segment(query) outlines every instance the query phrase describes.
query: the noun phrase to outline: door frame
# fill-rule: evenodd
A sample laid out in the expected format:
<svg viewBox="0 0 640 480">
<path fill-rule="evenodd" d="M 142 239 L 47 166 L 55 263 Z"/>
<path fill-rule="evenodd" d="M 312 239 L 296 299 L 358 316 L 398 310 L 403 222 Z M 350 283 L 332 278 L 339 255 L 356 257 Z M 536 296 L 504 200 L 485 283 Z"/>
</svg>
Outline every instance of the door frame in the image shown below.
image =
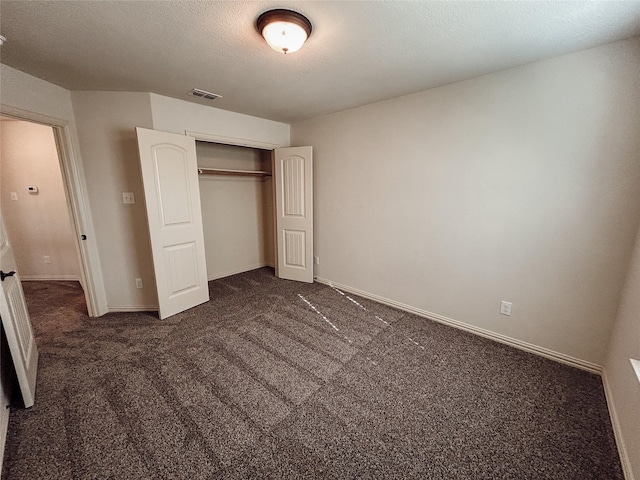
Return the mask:
<svg viewBox="0 0 640 480">
<path fill-rule="evenodd" d="M 108 313 L 106 294 L 91 213 L 89 207 L 89 200 L 82 167 L 74 147 L 72 130 L 68 121 L 5 105 L 0 104 L 0 115 L 47 126 L 53 129 L 65 194 L 80 264 L 80 279 L 84 292 L 89 317 L 97 317 Z M 81 240 L 82 235 L 86 236 L 86 240 Z"/>
<path fill-rule="evenodd" d="M 237 138 L 204 133 L 199 132 L 185 131 L 185 135 L 195 138 L 198 141 L 245 147 L 272 151 L 283 146 L 283 145 L 249 139 Z"/>
</svg>

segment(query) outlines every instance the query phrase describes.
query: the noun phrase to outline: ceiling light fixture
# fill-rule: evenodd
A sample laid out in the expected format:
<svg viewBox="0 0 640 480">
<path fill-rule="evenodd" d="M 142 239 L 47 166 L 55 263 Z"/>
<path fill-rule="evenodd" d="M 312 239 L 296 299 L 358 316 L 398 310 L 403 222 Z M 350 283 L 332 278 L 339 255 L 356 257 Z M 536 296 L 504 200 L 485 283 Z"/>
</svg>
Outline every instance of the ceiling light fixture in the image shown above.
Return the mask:
<svg viewBox="0 0 640 480">
<path fill-rule="evenodd" d="M 271 48 L 283 54 L 292 53 L 300 49 L 311 33 L 312 29 L 311 22 L 303 15 L 294 11 L 283 9 L 275 9 L 262 13 L 257 20 L 257 28 Z"/>
</svg>

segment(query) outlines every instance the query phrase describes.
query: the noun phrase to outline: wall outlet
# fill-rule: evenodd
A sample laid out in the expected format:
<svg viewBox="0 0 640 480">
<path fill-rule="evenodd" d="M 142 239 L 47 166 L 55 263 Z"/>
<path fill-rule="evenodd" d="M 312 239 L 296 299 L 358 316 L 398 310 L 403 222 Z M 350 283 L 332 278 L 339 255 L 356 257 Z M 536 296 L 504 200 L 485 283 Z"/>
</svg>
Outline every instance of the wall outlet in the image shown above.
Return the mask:
<svg viewBox="0 0 640 480">
<path fill-rule="evenodd" d="M 319 256 L 314 256 L 313 259 L 315 265 L 319 265 Z"/>
<path fill-rule="evenodd" d="M 44 258 L 43 259 L 45 264 L 49 264 L 51 263 L 50 256 L 46 255 L 42 257 Z"/>
<path fill-rule="evenodd" d="M 18 196 L 17 192 L 10 192 L 10 197 L 12 201 L 18 201 Z"/>
<path fill-rule="evenodd" d="M 511 316 L 512 304 L 511 302 L 502 301 L 501 303 L 500 310 L 500 314 L 506 315 L 507 316 Z"/>
<path fill-rule="evenodd" d="M 133 192 L 124 192 L 122 193 L 123 203 L 126 204 L 135 204 L 135 197 Z"/>
<path fill-rule="evenodd" d="M 135 280 L 135 284 L 137 289 L 142 289 L 143 287 L 143 283 L 141 278 L 136 278 Z"/>
</svg>

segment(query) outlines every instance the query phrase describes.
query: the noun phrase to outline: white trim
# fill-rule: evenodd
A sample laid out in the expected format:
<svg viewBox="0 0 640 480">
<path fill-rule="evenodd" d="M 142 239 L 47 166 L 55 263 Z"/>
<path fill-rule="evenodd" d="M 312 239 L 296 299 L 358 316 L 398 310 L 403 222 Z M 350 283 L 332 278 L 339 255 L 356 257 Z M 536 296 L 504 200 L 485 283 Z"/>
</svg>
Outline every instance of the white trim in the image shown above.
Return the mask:
<svg viewBox="0 0 640 480">
<path fill-rule="evenodd" d="M 142 305 L 134 305 L 136 306 L 128 305 L 108 305 L 108 313 L 131 312 L 152 312 L 150 311 L 157 312 L 159 307 L 156 305 L 150 305 L 146 306 Z"/>
<path fill-rule="evenodd" d="M 59 149 L 60 167 L 72 221 L 72 225 L 77 241 L 80 266 L 80 281 L 84 290 L 87 303 L 88 316 L 97 317 L 107 313 L 107 296 L 99 256 L 95 232 L 87 192 L 82 165 L 72 148 L 71 134 L 69 124 L 58 129 L 54 128 L 56 136 L 56 143 Z M 82 235 L 86 235 L 86 240 L 81 240 Z"/>
<path fill-rule="evenodd" d="M 69 124 L 64 120 L 34 112 L 27 111 L 7 105 L 0 104 L 0 115 L 10 117 L 18 120 L 22 120 L 47 126 L 54 127 L 63 127 Z"/>
<path fill-rule="evenodd" d="M 326 285 L 333 286 L 340 289 L 383 304 L 444 324 L 523 350 L 562 363 L 593 373 L 602 375 L 602 366 L 576 358 L 500 334 L 440 315 L 420 309 L 351 287 L 344 285 L 319 277 L 315 277 L 315 280 Z"/>
<path fill-rule="evenodd" d="M 211 281 L 242 273 L 268 266 L 273 267 L 273 264 L 264 261 L 257 264 L 254 264 L 242 267 L 235 268 L 235 269 L 222 272 L 216 272 L 211 275 L 208 279 L 208 281 Z"/>
<path fill-rule="evenodd" d="M 603 369 L 602 378 L 606 401 L 608 406 L 609 414 L 619 455 L 624 477 L 627 480 L 634 480 L 634 477 L 629 457 L 627 451 L 619 420 L 613 399 L 613 395 L 610 387 L 606 373 L 606 370 Z"/>
<path fill-rule="evenodd" d="M 23 281 L 81 281 L 77 275 L 31 275 L 27 276 L 21 275 L 20 280 Z"/>
<path fill-rule="evenodd" d="M 80 282 L 83 287 L 89 316 L 96 317 L 103 315 L 108 312 L 106 293 L 98 252 L 96 239 L 81 162 L 74 149 L 74 143 L 70 126 L 68 121 L 2 104 L 0 104 L 0 114 L 27 121 L 42 124 L 53 128 L 60 164 L 60 168 L 74 232 L 80 265 Z M 84 234 L 88 238 L 84 241 L 79 238 Z"/>
<path fill-rule="evenodd" d="M 264 150 L 273 150 L 280 147 L 282 145 L 266 142 L 264 142 L 248 139 L 230 137 L 189 131 L 185 131 L 185 135 L 193 137 L 198 141 L 238 146 L 261 149 Z"/>
<path fill-rule="evenodd" d="M 216 280 L 222 278 L 233 275 L 253 270 L 264 267 L 269 267 L 274 268 L 273 262 L 261 262 L 261 263 L 248 266 L 223 273 L 217 274 L 212 278 L 208 278 L 208 281 Z M 108 307 L 110 313 L 113 312 L 137 312 L 158 311 L 158 305 L 138 306 L 127 306 L 117 305 L 111 306 Z"/>
</svg>

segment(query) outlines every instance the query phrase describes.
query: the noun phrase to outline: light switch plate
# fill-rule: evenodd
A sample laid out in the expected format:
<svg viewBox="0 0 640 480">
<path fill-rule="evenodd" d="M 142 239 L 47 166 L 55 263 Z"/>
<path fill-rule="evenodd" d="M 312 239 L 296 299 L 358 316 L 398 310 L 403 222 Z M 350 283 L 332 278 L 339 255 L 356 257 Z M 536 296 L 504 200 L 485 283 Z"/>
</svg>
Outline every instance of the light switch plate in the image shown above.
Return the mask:
<svg viewBox="0 0 640 480">
<path fill-rule="evenodd" d="M 509 316 L 511 315 L 512 306 L 512 302 L 503 301 L 502 300 L 500 309 L 500 313 L 504 315 Z"/>
</svg>

